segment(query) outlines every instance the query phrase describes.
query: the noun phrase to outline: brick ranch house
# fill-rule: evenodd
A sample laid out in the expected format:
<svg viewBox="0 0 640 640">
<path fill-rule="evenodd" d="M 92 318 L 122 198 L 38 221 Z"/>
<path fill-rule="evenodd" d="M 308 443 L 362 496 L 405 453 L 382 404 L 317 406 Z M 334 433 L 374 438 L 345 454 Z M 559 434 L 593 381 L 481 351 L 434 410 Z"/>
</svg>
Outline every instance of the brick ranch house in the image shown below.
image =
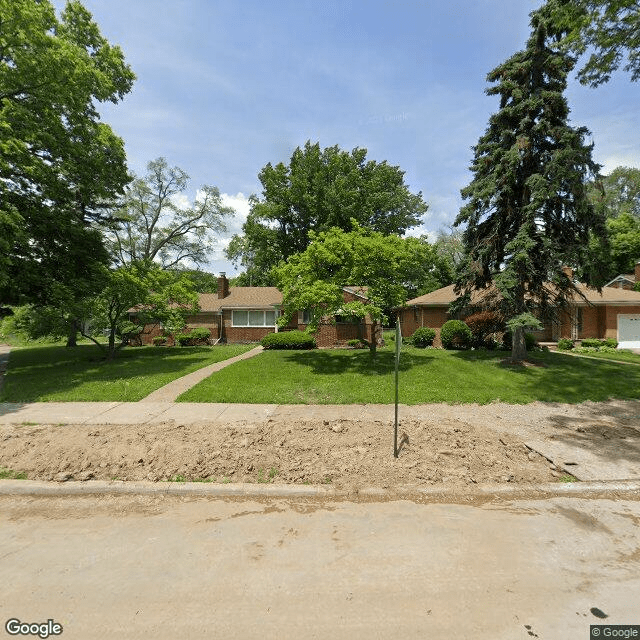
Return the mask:
<svg viewBox="0 0 640 640">
<path fill-rule="evenodd" d="M 186 318 L 186 332 L 195 328 L 205 328 L 211 331 L 211 339 L 229 343 L 247 343 L 258 342 L 268 333 L 298 329 L 305 330 L 310 322 L 312 316 L 308 310 L 300 310 L 284 329 L 276 326 L 283 300 L 282 293 L 276 287 L 230 287 L 226 274 L 222 273 L 218 279 L 218 290 L 216 294 L 199 293 L 200 312 Z M 362 338 L 371 341 L 373 323 L 369 317 L 354 321 L 350 318 L 339 316 L 323 319 L 315 335 L 317 346 L 322 347 L 342 346 L 350 339 Z M 343 287 L 343 302 L 366 300 L 366 287 Z M 164 334 L 161 324 L 146 325 L 141 337 L 142 344 L 152 344 L 153 338 Z M 135 310 L 130 310 L 130 319 L 135 322 Z"/>
<path fill-rule="evenodd" d="M 586 301 L 580 298 L 575 301 L 570 311 L 563 313 L 559 321 L 544 326 L 542 330 L 533 332 L 539 342 L 556 341 L 561 338 L 568 338 L 578 340 L 585 338 L 613 338 L 617 340 L 620 348 L 640 348 L 640 292 L 617 286 L 620 281 L 616 278 L 603 288 L 601 293 L 582 284 L 577 284 L 578 289 L 585 295 Z M 403 334 L 411 336 L 418 327 L 430 327 L 436 330 L 435 345 L 440 346 L 440 330 L 443 324 L 452 317 L 448 314 L 449 305 L 456 299 L 453 284 L 408 301 L 400 312 Z M 471 303 L 478 303 L 482 297 L 482 292 L 474 292 Z M 640 282 L 640 261 L 636 266 L 634 277 L 636 282 Z"/>
</svg>

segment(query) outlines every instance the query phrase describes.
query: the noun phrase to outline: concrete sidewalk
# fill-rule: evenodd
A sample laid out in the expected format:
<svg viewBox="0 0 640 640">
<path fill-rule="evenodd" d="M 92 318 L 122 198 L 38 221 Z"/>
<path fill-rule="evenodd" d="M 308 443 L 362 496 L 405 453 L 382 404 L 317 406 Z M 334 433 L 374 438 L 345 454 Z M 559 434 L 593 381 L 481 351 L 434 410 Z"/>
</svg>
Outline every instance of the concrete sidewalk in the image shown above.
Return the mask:
<svg viewBox="0 0 640 640">
<path fill-rule="evenodd" d="M 175 380 L 160 388 L 150 394 L 141 400 L 141 402 L 173 402 L 183 393 L 212 374 L 236 362 L 253 357 L 263 352 L 263 346 L 258 346 L 250 350 L 237 356 L 213 364 L 202 368 Z"/>
</svg>

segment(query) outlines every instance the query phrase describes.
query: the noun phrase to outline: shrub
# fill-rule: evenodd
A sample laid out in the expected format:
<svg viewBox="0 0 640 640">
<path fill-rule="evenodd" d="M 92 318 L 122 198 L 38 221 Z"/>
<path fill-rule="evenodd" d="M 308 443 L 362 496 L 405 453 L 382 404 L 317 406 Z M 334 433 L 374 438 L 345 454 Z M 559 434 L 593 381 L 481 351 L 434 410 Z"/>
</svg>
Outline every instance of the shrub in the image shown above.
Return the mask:
<svg viewBox="0 0 640 640">
<path fill-rule="evenodd" d="M 467 348 L 471 345 L 473 338 L 471 331 L 465 322 L 458 320 L 450 320 L 445 323 L 441 330 L 441 341 L 444 349 Z"/>
<path fill-rule="evenodd" d="M 525 339 L 526 347 L 529 352 L 531 350 L 538 344 L 534 335 L 530 333 L 525 333 Z"/>
<path fill-rule="evenodd" d="M 599 339 L 590 338 L 586 338 L 581 341 L 581 347 L 593 347 L 598 348 L 604 345 L 603 344 Z"/>
<path fill-rule="evenodd" d="M 416 330 L 413 335 L 412 338 L 413 345 L 417 347 L 424 348 L 432 345 L 436 334 L 436 332 L 434 329 L 427 327 L 421 327 Z"/>
<path fill-rule="evenodd" d="M 180 333 L 174 336 L 175 342 L 182 346 L 192 346 L 205 343 L 206 344 L 211 334 L 210 330 L 203 328 L 196 328 L 187 333 Z"/>
<path fill-rule="evenodd" d="M 603 340 L 604 346 L 615 350 L 618 346 L 618 341 L 614 338 L 607 338 Z"/>
<path fill-rule="evenodd" d="M 261 341 L 262 346 L 266 349 L 311 349 L 316 347 L 315 338 L 311 335 L 303 331 L 296 330 L 283 332 L 267 334 Z"/>
<path fill-rule="evenodd" d="M 366 344 L 363 340 L 356 338 L 357 339 L 352 339 L 347 342 L 347 345 L 352 347 L 355 348 L 366 348 Z"/>
<path fill-rule="evenodd" d="M 166 344 L 167 340 L 168 339 L 164 336 L 156 336 L 152 338 L 152 341 L 155 346 L 160 346 Z"/>
<path fill-rule="evenodd" d="M 572 350 L 574 347 L 574 343 L 571 339 L 565 338 L 561 338 L 558 342 L 558 350 Z"/>
<path fill-rule="evenodd" d="M 504 326 L 504 322 L 501 316 L 495 311 L 486 310 L 472 314 L 465 319 L 465 322 L 472 332 L 473 338 L 473 346 L 478 347 L 486 347 L 492 349 L 503 342 Z"/>
<path fill-rule="evenodd" d="M 189 334 L 180 333 L 174 336 L 174 338 L 175 342 L 181 346 L 186 346 L 190 344 L 191 339 Z"/>
</svg>

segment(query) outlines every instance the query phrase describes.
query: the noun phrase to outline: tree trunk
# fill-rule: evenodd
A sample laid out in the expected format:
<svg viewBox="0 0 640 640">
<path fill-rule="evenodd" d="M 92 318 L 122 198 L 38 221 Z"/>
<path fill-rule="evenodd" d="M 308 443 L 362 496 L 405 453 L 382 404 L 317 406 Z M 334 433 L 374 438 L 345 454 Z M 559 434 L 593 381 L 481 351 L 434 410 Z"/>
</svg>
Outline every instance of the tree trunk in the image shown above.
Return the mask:
<svg viewBox="0 0 640 640">
<path fill-rule="evenodd" d="M 111 328 L 109 335 L 108 347 L 107 356 L 107 360 L 112 360 L 115 355 L 115 326 Z"/>
<path fill-rule="evenodd" d="M 66 347 L 77 347 L 78 320 L 74 317 L 70 322 L 69 332 L 67 338 Z"/>
<path fill-rule="evenodd" d="M 373 320 L 371 331 L 371 339 L 369 343 L 370 354 L 374 356 L 376 355 L 377 345 L 377 322 Z"/>
<path fill-rule="evenodd" d="M 512 341 L 512 356 L 511 358 L 513 362 L 521 362 L 526 359 L 527 352 L 524 327 L 516 327 L 513 332 Z"/>
</svg>

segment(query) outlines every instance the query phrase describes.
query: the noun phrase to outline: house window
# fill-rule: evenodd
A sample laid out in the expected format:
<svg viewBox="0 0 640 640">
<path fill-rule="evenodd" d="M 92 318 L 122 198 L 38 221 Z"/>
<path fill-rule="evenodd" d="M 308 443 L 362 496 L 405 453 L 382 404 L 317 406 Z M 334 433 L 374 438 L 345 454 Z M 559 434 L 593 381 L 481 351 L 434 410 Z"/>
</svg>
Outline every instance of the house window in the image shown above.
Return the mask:
<svg viewBox="0 0 640 640">
<path fill-rule="evenodd" d="M 276 314 L 275 310 L 232 310 L 232 327 L 274 327 L 276 323 Z"/>
<path fill-rule="evenodd" d="M 299 314 L 299 323 L 301 324 L 305 324 L 307 325 L 311 323 L 313 315 L 311 310 L 307 309 L 303 309 Z"/>
</svg>

